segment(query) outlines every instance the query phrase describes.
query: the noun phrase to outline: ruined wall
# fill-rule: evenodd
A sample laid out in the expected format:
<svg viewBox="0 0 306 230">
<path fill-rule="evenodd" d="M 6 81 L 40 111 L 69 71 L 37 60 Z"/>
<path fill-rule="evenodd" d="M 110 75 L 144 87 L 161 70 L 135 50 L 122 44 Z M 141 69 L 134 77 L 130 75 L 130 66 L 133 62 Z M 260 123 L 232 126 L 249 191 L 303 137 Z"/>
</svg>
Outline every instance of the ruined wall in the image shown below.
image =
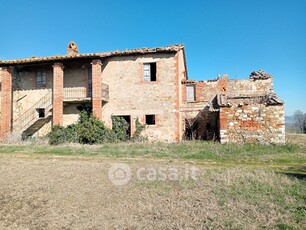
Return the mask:
<svg viewBox="0 0 306 230">
<path fill-rule="evenodd" d="M 285 143 L 285 135 L 284 112 L 284 105 L 265 105 L 261 103 L 254 103 L 250 104 L 241 106 L 236 105 L 229 107 L 220 107 L 220 137 L 221 143 L 231 142 L 238 143 L 250 142 L 273 143 Z"/>
<path fill-rule="evenodd" d="M 253 76 L 248 79 L 238 80 L 229 79 L 225 73 L 221 78 L 218 75 L 217 79 L 197 82 L 190 80 L 186 80 L 182 82 L 182 93 L 184 98 L 182 107 L 183 117 L 185 117 L 185 122 L 198 119 L 201 124 L 199 127 L 198 139 L 208 139 L 202 137 L 203 133 L 208 131 L 207 126 L 216 128 L 219 131 L 213 130 L 223 143 L 228 142 L 246 142 L 250 141 L 265 142 L 284 143 L 285 134 L 284 133 L 284 108 L 282 103 L 268 106 L 266 103 L 260 101 L 258 96 L 271 95 L 274 93 L 273 86 L 273 78 L 269 75 L 263 77 Z M 186 102 L 186 84 L 193 84 L 195 87 L 195 102 Z M 230 107 L 223 107 L 219 108 L 217 101 L 217 95 L 225 95 L 225 97 L 231 98 L 230 103 Z M 220 109 L 220 114 L 216 114 Z M 260 74 L 265 72 L 259 71 Z M 186 129 L 189 128 L 187 124 Z"/>
<path fill-rule="evenodd" d="M 260 95 L 265 95 L 274 92 L 273 87 L 273 81 L 272 77 L 267 79 L 253 80 L 253 79 L 233 80 L 228 80 L 228 88 L 227 92 L 232 95 L 235 96 L 239 96 Z"/>
<path fill-rule="evenodd" d="M 192 136 L 193 139 L 208 140 L 214 140 L 219 139 L 219 129 L 218 116 L 219 118 L 218 109 L 216 106 L 216 97 L 219 93 L 223 93 L 227 91 L 228 78 L 225 74 L 223 77 L 214 80 L 206 81 L 183 81 L 182 87 L 183 103 L 181 107 L 185 137 L 186 139 L 190 139 L 189 129 L 190 124 L 192 124 L 191 128 L 194 132 Z M 193 84 L 195 87 L 195 102 L 186 102 L 186 85 Z"/>
<path fill-rule="evenodd" d="M 179 139 L 181 135 L 177 127 L 181 127 L 179 110 L 181 98 L 179 85 L 184 73 L 184 69 L 179 69 L 179 60 L 182 56 L 175 56 L 175 54 L 158 54 L 150 55 L 143 55 L 119 57 L 112 57 L 102 63 L 102 82 L 109 85 L 109 93 L 110 97 L 109 102 L 103 105 L 102 114 L 102 118 L 108 126 L 111 126 L 111 115 L 127 115 L 131 116 L 132 134 L 135 129 L 135 120 L 138 116 L 144 124 L 145 115 L 156 114 L 156 124 L 148 126 L 143 134 L 148 136 L 149 140 L 153 140 L 174 141 Z M 157 78 L 157 82 L 143 82 L 143 63 L 156 62 Z"/>
<path fill-rule="evenodd" d="M 182 83 L 182 87 L 183 87 L 182 91 L 184 96 L 183 98 L 183 102 L 186 102 L 186 85 L 191 84 L 195 85 L 195 94 L 196 102 L 211 102 L 217 94 L 225 94 L 233 96 L 247 96 L 262 95 L 266 95 L 274 92 L 273 87 L 273 78 L 255 80 L 253 79 L 243 79 L 239 80 L 229 79 L 226 74 L 221 77 L 223 78 L 218 78 L 213 80 L 203 81 L 202 80 L 198 82 L 190 80 Z"/>
</svg>

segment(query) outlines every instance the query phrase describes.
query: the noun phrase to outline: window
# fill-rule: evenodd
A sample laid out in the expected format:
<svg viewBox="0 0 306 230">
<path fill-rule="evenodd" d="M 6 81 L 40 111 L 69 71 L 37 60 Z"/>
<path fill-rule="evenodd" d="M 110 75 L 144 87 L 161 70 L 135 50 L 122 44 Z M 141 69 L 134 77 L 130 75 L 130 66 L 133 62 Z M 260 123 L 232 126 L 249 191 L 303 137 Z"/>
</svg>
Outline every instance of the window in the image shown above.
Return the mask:
<svg viewBox="0 0 306 230">
<path fill-rule="evenodd" d="M 145 115 L 145 121 L 147 125 L 155 125 L 155 121 L 156 123 L 155 119 L 155 115 Z"/>
<path fill-rule="evenodd" d="M 92 69 L 90 66 L 87 70 L 88 77 L 87 80 L 87 97 L 92 97 Z"/>
<path fill-rule="evenodd" d="M 154 81 L 156 81 L 156 63 L 144 63 L 143 66 L 143 80 L 147 82 Z"/>
<path fill-rule="evenodd" d="M 190 102 L 195 101 L 195 85 L 186 85 L 186 96 L 187 102 Z"/>
<path fill-rule="evenodd" d="M 38 72 L 37 70 L 36 81 L 36 86 L 39 87 L 46 87 L 46 71 L 43 71 L 39 70 Z"/>
<path fill-rule="evenodd" d="M 43 108 L 37 108 L 37 110 L 39 118 L 45 118 L 45 109 Z"/>
</svg>

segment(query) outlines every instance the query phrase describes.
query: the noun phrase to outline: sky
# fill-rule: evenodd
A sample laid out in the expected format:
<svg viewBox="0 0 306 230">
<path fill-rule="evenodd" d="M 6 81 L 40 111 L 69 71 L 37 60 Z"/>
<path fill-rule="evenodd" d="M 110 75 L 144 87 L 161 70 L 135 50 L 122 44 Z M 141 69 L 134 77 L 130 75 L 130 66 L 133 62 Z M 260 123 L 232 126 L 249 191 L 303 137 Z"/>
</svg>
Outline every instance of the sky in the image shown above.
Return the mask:
<svg viewBox="0 0 306 230">
<path fill-rule="evenodd" d="M 71 41 L 76 41 L 80 53 L 87 53 L 130 49 L 135 48 L 164 46 L 175 44 L 184 44 L 186 53 L 189 79 L 206 80 L 215 78 L 219 74 L 227 73 L 231 79 L 239 79 L 248 78 L 252 71 L 262 69 L 274 76 L 274 90 L 285 102 L 285 115 L 291 115 L 298 109 L 306 112 L 306 0 L 175 0 L 113 0 L 109 1 L 101 0 L 44 0 L 0 0 L 0 60 L 25 58 L 33 56 L 50 56 L 60 54 L 65 56 L 67 44 Z"/>
</svg>

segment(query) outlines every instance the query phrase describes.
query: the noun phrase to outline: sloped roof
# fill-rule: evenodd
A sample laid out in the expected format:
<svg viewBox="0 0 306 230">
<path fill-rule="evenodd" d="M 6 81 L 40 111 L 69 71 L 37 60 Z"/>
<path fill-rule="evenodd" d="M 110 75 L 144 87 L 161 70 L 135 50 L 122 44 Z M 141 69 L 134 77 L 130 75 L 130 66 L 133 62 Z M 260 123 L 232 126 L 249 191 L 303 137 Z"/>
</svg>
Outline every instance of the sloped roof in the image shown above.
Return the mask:
<svg viewBox="0 0 306 230">
<path fill-rule="evenodd" d="M 87 59 L 90 58 L 100 58 L 116 56 L 124 56 L 141 54 L 162 53 L 176 52 L 182 49 L 184 50 L 184 45 L 180 44 L 176 44 L 176 45 L 167 46 L 163 47 L 147 48 L 142 48 L 126 50 L 107 52 L 100 52 L 84 54 L 79 54 L 74 56 L 70 55 L 60 55 L 41 57 L 34 57 L 22 59 L 0 61 L 0 66 L 14 65 L 21 64 L 39 63 L 44 62 L 51 62 L 69 60 Z"/>
</svg>

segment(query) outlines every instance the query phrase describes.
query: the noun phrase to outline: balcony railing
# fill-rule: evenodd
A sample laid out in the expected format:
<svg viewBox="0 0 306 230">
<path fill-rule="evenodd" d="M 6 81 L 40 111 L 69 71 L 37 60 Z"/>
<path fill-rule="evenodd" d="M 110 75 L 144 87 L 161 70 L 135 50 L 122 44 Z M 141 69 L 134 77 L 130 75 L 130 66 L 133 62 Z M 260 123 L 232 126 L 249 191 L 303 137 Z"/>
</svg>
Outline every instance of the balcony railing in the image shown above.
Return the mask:
<svg viewBox="0 0 306 230">
<path fill-rule="evenodd" d="M 72 101 L 77 100 L 75 101 L 84 100 L 91 100 L 92 94 L 92 92 L 87 89 L 83 87 L 74 87 L 72 88 L 64 88 L 64 100 L 68 101 Z M 109 99 L 109 86 L 106 84 L 102 83 L 102 100 L 104 101 L 108 101 Z"/>
</svg>

